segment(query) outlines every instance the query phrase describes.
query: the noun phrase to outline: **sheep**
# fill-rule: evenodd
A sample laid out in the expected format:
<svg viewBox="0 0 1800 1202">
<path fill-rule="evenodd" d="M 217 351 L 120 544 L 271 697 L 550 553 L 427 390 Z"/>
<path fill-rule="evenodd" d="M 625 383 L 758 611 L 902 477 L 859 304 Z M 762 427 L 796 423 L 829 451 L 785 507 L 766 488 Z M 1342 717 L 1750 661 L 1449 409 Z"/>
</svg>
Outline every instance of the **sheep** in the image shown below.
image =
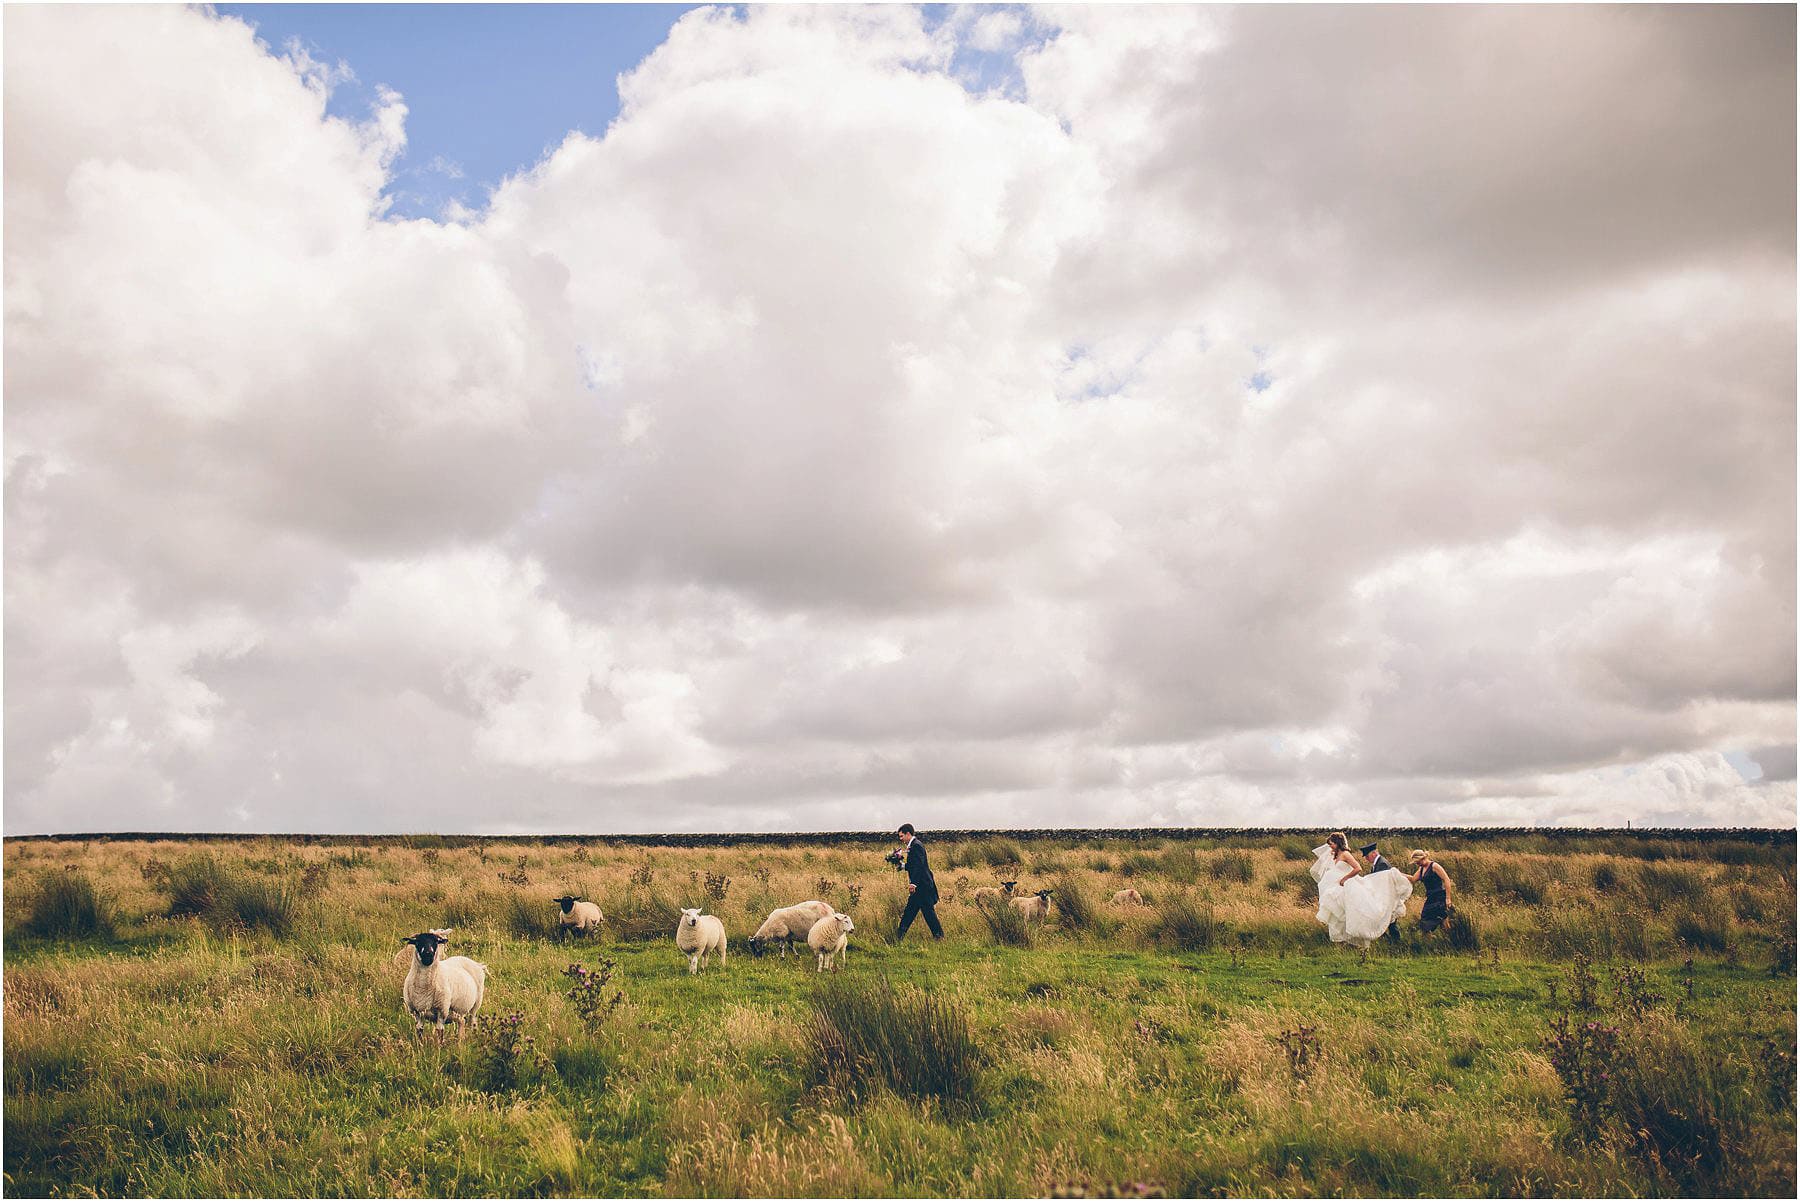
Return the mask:
<svg viewBox="0 0 1800 1202">
<path fill-rule="evenodd" d="M 415 1018 L 415 1037 L 422 1037 L 424 1020 L 432 1020 L 441 1044 L 446 1021 L 455 1021 L 460 1042 L 468 1024 L 478 1025 L 477 1013 L 484 998 L 488 972 L 486 965 L 463 956 L 438 958 L 439 947 L 447 945 L 449 929 L 434 929 L 400 941 L 413 946 L 413 961 L 403 987 L 403 999 L 406 1011 Z"/>
<path fill-rule="evenodd" d="M 999 888 L 988 886 L 980 887 L 972 891 L 970 898 L 971 904 L 979 905 L 983 900 L 991 898 L 998 901 L 1004 898 L 1011 898 L 1018 881 L 1004 881 Z"/>
<path fill-rule="evenodd" d="M 833 907 L 823 901 L 811 900 L 772 911 L 748 942 L 753 954 L 760 955 L 763 948 L 773 943 L 780 943 L 782 958 L 786 957 L 796 939 L 804 940 L 815 923 L 833 914 Z"/>
<path fill-rule="evenodd" d="M 1134 887 L 1116 891 L 1112 896 L 1112 904 L 1117 905 L 1130 905 L 1141 906 L 1146 905 L 1142 896 Z"/>
<path fill-rule="evenodd" d="M 717 952 L 719 967 L 725 967 L 727 936 L 721 920 L 714 916 L 702 914 L 699 908 L 682 909 L 676 933 L 677 947 L 689 956 L 689 975 L 701 972 L 706 954 L 710 951 Z"/>
<path fill-rule="evenodd" d="M 603 913 L 595 903 L 580 900 L 580 895 L 566 895 L 553 899 L 560 908 L 559 923 L 557 937 L 559 944 L 572 933 L 583 937 L 598 930 L 604 919 Z"/>
<path fill-rule="evenodd" d="M 1030 896 L 1011 898 L 1011 905 L 1020 912 L 1024 919 L 1028 922 L 1033 918 L 1046 919 L 1049 912 L 1050 898 L 1055 889 L 1042 889 Z"/>
<path fill-rule="evenodd" d="M 397 969 L 404 973 L 409 971 L 414 963 L 416 954 L 409 941 L 402 940 L 403 946 L 395 952 L 392 962 Z M 454 928 L 433 928 L 430 933 L 436 935 L 441 939 L 446 939 Z"/>
<path fill-rule="evenodd" d="M 835 912 L 814 925 L 807 936 L 808 945 L 817 956 L 818 971 L 823 972 L 829 965 L 835 972 L 838 966 L 834 962 L 834 958 L 840 955 L 847 961 L 847 935 L 855 930 L 854 922 L 849 915 L 839 912 Z"/>
</svg>

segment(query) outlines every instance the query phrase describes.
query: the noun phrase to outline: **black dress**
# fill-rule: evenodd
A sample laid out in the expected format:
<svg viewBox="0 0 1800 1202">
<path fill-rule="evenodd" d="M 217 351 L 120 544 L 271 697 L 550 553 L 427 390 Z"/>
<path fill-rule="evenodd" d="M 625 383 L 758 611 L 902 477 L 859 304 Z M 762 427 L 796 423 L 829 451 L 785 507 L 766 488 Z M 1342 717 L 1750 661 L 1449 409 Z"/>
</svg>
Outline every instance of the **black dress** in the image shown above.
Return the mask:
<svg viewBox="0 0 1800 1202">
<path fill-rule="evenodd" d="M 1434 931 L 1443 925 L 1448 914 L 1447 895 L 1443 879 L 1434 861 L 1426 861 L 1421 867 L 1421 884 L 1425 887 L 1426 899 L 1421 915 L 1420 930 L 1427 932 Z"/>
</svg>

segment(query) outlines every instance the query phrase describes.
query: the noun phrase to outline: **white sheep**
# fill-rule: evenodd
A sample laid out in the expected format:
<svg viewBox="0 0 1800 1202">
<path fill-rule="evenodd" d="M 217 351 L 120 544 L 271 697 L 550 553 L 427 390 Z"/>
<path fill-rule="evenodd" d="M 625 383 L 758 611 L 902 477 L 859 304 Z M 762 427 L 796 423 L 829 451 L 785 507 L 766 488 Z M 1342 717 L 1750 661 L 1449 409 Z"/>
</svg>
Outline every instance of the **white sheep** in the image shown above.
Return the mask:
<svg viewBox="0 0 1800 1202">
<path fill-rule="evenodd" d="M 553 899 L 560 908 L 558 933 L 558 942 L 562 942 L 571 933 L 584 937 L 597 931 L 605 916 L 595 903 L 580 900 L 580 895 L 566 895 Z"/>
<path fill-rule="evenodd" d="M 839 912 L 834 912 L 814 925 L 807 936 L 808 945 L 817 957 L 818 971 L 822 972 L 829 966 L 836 970 L 834 958 L 840 955 L 847 961 L 847 935 L 855 930 L 854 922 L 849 915 Z"/>
<path fill-rule="evenodd" d="M 1117 905 L 1125 905 L 1144 906 L 1145 902 L 1139 891 L 1134 888 L 1127 888 L 1115 892 L 1112 896 L 1112 904 Z"/>
<path fill-rule="evenodd" d="M 1054 893 L 1054 889 L 1042 889 L 1029 896 L 1011 898 L 1011 905 L 1021 913 L 1027 923 L 1034 918 L 1041 920 L 1047 919 L 1050 906 L 1050 897 Z"/>
<path fill-rule="evenodd" d="M 978 905 L 987 898 L 997 901 L 1011 898 L 1018 881 L 1003 881 L 1000 887 L 987 886 L 976 888 L 970 895 L 970 903 Z"/>
<path fill-rule="evenodd" d="M 810 900 L 794 905 L 776 909 L 767 917 L 748 942 L 753 954 L 759 954 L 763 948 L 773 943 L 780 943 L 782 958 L 786 957 L 795 940 L 805 940 L 814 925 L 833 913 L 833 907 L 823 901 Z"/>
<path fill-rule="evenodd" d="M 415 1018 L 415 1036 L 422 1035 L 425 1020 L 432 1021 L 441 1043 L 446 1021 L 456 1022 L 459 1041 L 469 1024 L 478 1025 L 477 1013 L 484 998 L 488 971 L 486 965 L 463 956 L 438 957 L 440 947 L 447 944 L 450 929 L 434 929 L 401 941 L 413 946 L 413 961 L 403 987 L 405 1010 Z"/>
<path fill-rule="evenodd" d="M 716 951 L 720 968 L 725 965 L 727 937 L 723 923 L 715 916 L 702 914 L 699 908 L 682 909 L 676 933 L 676 942 L 679 949 L 689 956 L 689 973 L 694 974 L 702 970 L 705 957 L 709 951 Z"/>
</svg>

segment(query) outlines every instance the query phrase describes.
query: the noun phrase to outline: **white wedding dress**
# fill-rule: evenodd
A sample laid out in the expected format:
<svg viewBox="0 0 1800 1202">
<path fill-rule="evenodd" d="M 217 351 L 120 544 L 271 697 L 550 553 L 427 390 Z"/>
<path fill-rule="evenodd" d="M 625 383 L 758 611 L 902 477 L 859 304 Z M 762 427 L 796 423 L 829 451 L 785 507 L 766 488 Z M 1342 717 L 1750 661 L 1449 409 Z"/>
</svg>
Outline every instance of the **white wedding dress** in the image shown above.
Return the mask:
<svg viewBox="0 0 1800 1202">
<path fill-rule="evenodd" d="M 1319 889 L 1318 921 L 1325 924 L 1332 940 L 1362 948 L 1384 935 L 1389 925 L 1402 917 L 1413 888 L 1407 877 L 1395 869 L 1359 875 L 1342 886 L 1338 882 L 1352 870 L 1349 866 L 1335 860 L 1333 848 L 1328 844 L 1315 849 L 1315 859 L 1310 869 Z"/>
</svg>

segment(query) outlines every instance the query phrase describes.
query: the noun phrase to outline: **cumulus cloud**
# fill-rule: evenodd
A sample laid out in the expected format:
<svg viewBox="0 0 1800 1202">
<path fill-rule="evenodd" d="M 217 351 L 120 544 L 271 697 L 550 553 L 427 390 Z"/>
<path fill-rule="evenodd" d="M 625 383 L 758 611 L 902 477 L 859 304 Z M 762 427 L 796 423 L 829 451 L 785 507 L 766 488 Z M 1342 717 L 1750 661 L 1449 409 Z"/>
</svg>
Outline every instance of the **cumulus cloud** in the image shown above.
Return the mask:
<svg viewBox="0 0 1800 1202">
<path fill-rule="evenodd" d="M 360 122 L 326 112 L 340 70 L 262 44 L 242 21 L 181 8 L 19 8 L 5 40 L 7 829 L 623 830 L 1172 823 L 1624 822 L 1791 823 L 1794 803 L 1794 14 L 1784 9 L 1064 9 L 925 12 L 889 7 L 696 9 L 620 85 L 622 113 L 603 136 L 573 135 L 475 209 L 443 223 L 386 216 L 407 101 L 388 91 Z M 1008 60 L 1006 86 L 982 87 L 969 55 Z"/>
</svg>

